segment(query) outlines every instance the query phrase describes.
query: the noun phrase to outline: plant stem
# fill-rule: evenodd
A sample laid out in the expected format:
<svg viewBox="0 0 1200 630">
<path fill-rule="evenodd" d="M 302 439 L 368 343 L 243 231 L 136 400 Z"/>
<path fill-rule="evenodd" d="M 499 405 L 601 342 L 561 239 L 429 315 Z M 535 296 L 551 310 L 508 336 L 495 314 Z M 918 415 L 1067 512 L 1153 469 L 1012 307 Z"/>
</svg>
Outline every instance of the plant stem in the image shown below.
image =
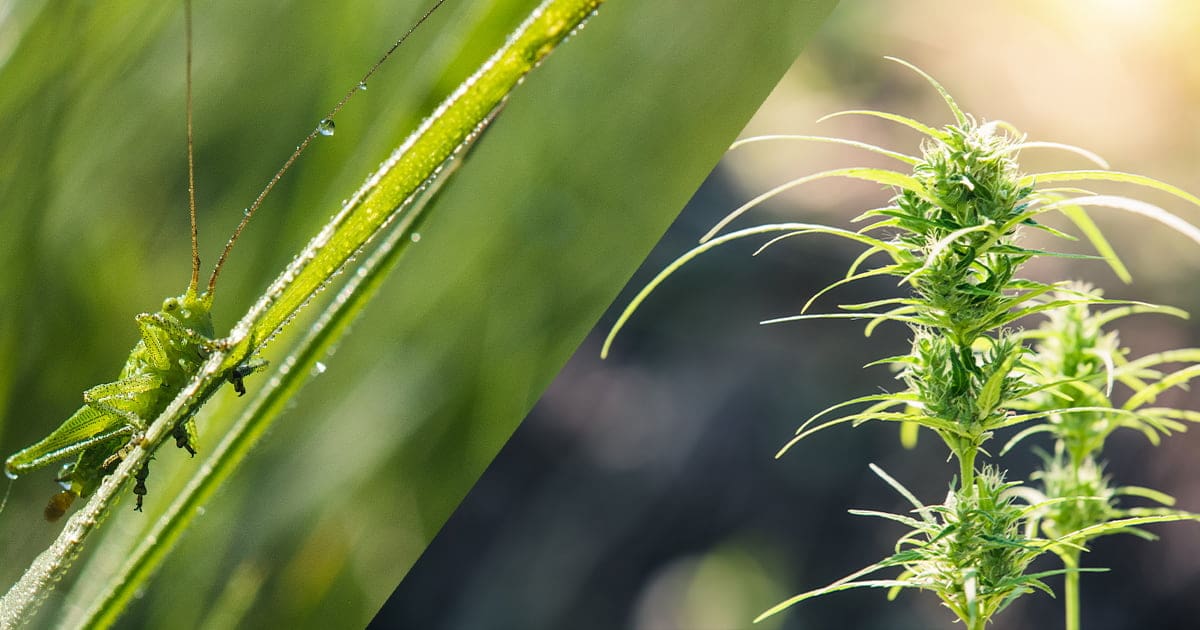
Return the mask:
<svg viewBox="0 0 1200 630">
<path fill-rule="evenodd" d="M 961 482 L 960 487 L 965 490 L 971 488 L 974 484 L 974 462 L 978 451 L 973 443 L 969 444 L 963 447 L 960 442 L 960 447 L 955 449 L 960 465 L 960 474 Z"/>
<path fill-rule="evenodd" d="M 1079 550 L 1068 550 L 1059 554 L 1064 566 L 1068 570 L 1064 577 L 1064 589 L 1063 600 L 1065 615 L 1065 630 L 1080 630 L 1080 610 L 1079 606 L 1080 588 L 1080 575 L 1078 571 L 1080 555 Z"/>
</svg>

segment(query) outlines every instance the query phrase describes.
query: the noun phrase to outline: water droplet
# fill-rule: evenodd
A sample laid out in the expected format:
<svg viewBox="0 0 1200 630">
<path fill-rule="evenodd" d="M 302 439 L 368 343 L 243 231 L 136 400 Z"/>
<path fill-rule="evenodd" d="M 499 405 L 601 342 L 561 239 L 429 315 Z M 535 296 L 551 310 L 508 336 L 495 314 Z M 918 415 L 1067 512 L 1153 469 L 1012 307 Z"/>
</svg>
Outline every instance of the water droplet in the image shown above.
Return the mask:
<svg viewBox="0 0 1200 630">
<path fill-rule="evenodd" d="M 69 479 L 70 472 L 73 472 L 74 467 L 74 463 L 66 463 L 61 466 L 56 477 L 56 480 L 59 486 L 64 490 L 71 490 L 71 483 Z"/>
<path fill-rule="evenodd" d="M 421 240 L 421 236 L 419 233 L 415 232 L 411 234 L 410 238 L 413 243 L 417 243 Z"/>
<path fill-rule="evenodd" d="M 364 82 L 360 82 L 357 87 L 358 90 L 363 91 L 367 90 L 367 84 Z"/>
<path fill-rule="evenodd" d="M 313 376 L 323 374 L 327 370 L 327 366 L 322 362 L 319 361 L 314 364 L 313 369 Z"/>
<path fill-rule="evenodd" d="M 322 119 L 318 125 L 317 130 L 321 135 L 328 136 L 334 135 L 335 131 L 335 125 L 333 120 L 329 119 Z"/>
<path fill-rule="evenodd" d="M 16 480 L 19 477 L 12 471 L 6 467 L 5 470 L 5 475 L 10 479 Z"/>
<path fill-rule="evenodd" d="M 243 210 L 243 215 L 247 217 L 251 216 L 251 211 L 249 207 L 248 207 Z"/>
</svg>

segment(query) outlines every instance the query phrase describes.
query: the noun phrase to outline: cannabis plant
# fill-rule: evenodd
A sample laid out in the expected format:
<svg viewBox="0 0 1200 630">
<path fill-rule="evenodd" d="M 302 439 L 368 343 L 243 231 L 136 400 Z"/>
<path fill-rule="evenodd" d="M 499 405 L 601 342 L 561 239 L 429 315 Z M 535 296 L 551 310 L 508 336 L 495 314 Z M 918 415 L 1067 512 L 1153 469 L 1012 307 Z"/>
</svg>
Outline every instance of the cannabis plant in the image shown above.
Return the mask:
<svg viewBox="0 0 1200 630">
<path fill-rule="evenodd" d="M 1200 199 L 1151 178 L 1108 170 L 1107 163 L 1089 151 L 1057 143 L 1028 141 L 1011 123 L 980 120 L 964 112 L 936 80 L 905 61 L 894 60 L 921 75 L 943 97 L 954 121 L 939 129 L 897 114 L 862 109 L 834 114 L 872 116 L 910 127 L 924 135 L 918 154 L 909 155 L 854 140 L 809 136 L 791 138 L 853 146 L 889 157 L 905 167 L 899 170 L 859 167 L 834 169 L 795 179 L 755 198 L 720 221 L 696 248 L 680 257 L 636 296 L 611 332 L 604 351 L 630 315 L 657 285 L 689 260 L 721 244 L 757 235 L 774 234 L 763 249 L 787 237 L 831 233 L 866 247 L 841 279 L 817 293 L 799 314 L 766 323 L 822 318 L 865 319 L 867 335 L 885 321 L 906 325 L 912 342 L 909 353 L 875 361 L 895 368 L 901 391 L 863 396 L 833 405 L 804 422 L 778 454 L 782 455 L 807 436 L 837 425 L 880 421 L 900 424 L 906 445 L 924 428 L 942 440 L 958 467 L 940 504 L 926 505 L 891 476 L 872 465 L 873 470 L 913 505 L 912 514 L 856 511 L 907 526 L 890 556 L 827 586 L 795 596 L 762 614 L 761 619 L 809 598 L 855 587 L 932 591 L 967 629 L 979 629 L 1022 594 L 1052 591 L 1045 578 L 1066 574 L 1065 612 L 1068 628 L 1077 628 L 1080 558 L 1088 540 L 1117 532 L 1145 535 L 1139 525 L 1199 517 L 1166 508 L 1125 508 L 1116 498 L 1137 495 L 1168 506 L 1171 498 L 1150 489 L 1114 487 L 1104 474 L 1100 450 L 1111 431 L 1124 427 L 1140 430 L 1154 442 L 1200 417 L 1192 412 L 1151 406 L 1158 393 L 1186 382 L 1199 372 L 1196 364 L 1168 374 L 1160 371 L 1162 363 L 1200 359 L 1196 350 L 1162 353 L 1131 361 L 1104 325 L 1129 314 L 1151 311 L 1180 315 L 1175 309 L 1113 299 L 1071 282 L 1039 282 L 1019 275 L 1026 262 L 1042 257 L 1103 259 L 1124 280 L 1130 275 L 1084 208 L 1109 206 L 1163 222 L 1200 243 L 1200 231 L 1161 208 L 1131 198 L 1096 194 L 1076 186 L 1085 182 L 1114 181 L 1158 189 L 1200 206 Z M 723 233 L 724 227 L 755 206 L 791 187 L 833 176 L 875 181 L 894 193 L 886 206 L 865 211 L 852 221 L 866 224 L 856 230 L 798 222 L 769 224 Z M 1021 481 L 997 462 L 982 464 L 997 433 L 1016 428 L 1009 448 L 1034 435 L 1047 434 L 1054 443 L 1043 452 L 1044 468 Z M 875 276 L 891 276 L 908 291 L 900 295 L 840 306 L 835 313 L 807 314 L 816 297 L 842 285 Z M 1017 161 L 1021 151 L 1037 149 L 1064 149 L 1096 162 L 1097 169 L 1023 174 Z M 1043 223 L 1047 214 L 1060 214 L 1095 247 L 1096 255 L 1077 255 L 1031 248 L 1025 244 L 1031 230 L 1069 241 L 1077 238 Z M 1048 552 L 1061 559 L 1062 567 L 1034 573 L 1030 563 Z M 1132 392 L 1120 405 L 1110 396 L 1115 381 Z M 886 568 L 900 571 L 894 578 L 871 577 Z"/>
</svg>

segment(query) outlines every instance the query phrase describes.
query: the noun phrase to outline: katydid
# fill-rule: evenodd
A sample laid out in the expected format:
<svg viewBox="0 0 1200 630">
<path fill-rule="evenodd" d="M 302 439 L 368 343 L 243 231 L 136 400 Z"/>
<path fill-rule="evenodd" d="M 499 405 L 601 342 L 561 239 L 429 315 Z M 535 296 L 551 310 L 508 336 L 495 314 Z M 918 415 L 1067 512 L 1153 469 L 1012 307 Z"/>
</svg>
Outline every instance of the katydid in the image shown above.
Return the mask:
<svg viewBox="0 0 1200 630">
<path fill-rule="evenodd" d="M 74 461 L 64 465 L 56 480 L 65 488 L 51 498 L 43 513 L 48 521 L 60 519 L 76 498 L 90 495 L 133 446 L 141 443 L 146 428 L 171 402 L 200 369 L 212 351 L 228 347 L 225 340 L 216 336 L 210 313 L 217 280 L 230 251 L 255 211 L 287 170 L 317 135 L 331 135 L 334 116 L 407 38 L 445 1 L 438 0 L 372 67 L 303 140 L 246 211 L 219 258 L 205 288 L 201 291 L 194 176 L 192 108 L 192 45 L 191 0 L 184 0 L 185 10 L 188 191 L 191 228 L 191 279 L 183 295 L 165 299 L 159 312 L 136 315 L 140 337 L 116 380 L 87 389 L 83 395 L 84 405 L 45 438 L 7 458 L 4 472 L 12 478 L 74 457 Z M 222 374 L 240 396 L 246 393 L 243 379 L 264 366 L 266 362 L 248 356 Z M 193 409 L 172 431 L 177 446 L 195 456 L 197 435 Z M 147 488 L 148 464 L 138 471 L 133 490 L 136 497 L 135 510 L 141 511 Z"/>
</svg>

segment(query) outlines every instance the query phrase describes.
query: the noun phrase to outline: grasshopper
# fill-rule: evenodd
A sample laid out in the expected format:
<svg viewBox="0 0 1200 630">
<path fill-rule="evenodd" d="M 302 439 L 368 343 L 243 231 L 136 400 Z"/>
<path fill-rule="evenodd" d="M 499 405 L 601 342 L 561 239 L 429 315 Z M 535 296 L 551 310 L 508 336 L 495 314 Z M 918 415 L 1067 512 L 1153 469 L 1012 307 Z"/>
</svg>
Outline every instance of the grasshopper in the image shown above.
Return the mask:
<svg viewBox="0 0 1200 630">
<path fill-rule="evenodd" d="M 400 38 L 301 143 L 249 207 L 220 255 L 205 289 L 201 291 L 195 195 L 192 116 L 192 45 L 191 0 L 184 0 L 185 9 L 188 190 L 191 231 L 191 279 L 183 294 L 165 299 L 159 311 L 135 316 L 140 336 L 115 381 L 95 386 L 83 392 L 83 405 L 47 437 L 11 455 L 5 462 L 5 473 L 11 479 L 73 457 L 75 461 L 64 464 L 56 479 L 64 489 L 51 497 L 43 513 L 47 521 L 55 521 L 67 511 L 76 498 L 89 496 L 134 446 L 143 443 L 145 430 L 199 371 L 211 352 L 228 347 L 225 339 L 216 337 L 211 312 L 217 279 L 235 242 L 264 199 L 312 140 L 319 135 L 332 135 L 334 116 L 414 30 L 445 2 L 439 0 Z M 248 357 L 222 374 L 240 396 L 246 394 L 244 379 L 266 365 L 265 361 Z M 197 438 L 194 410 L 171 431 L 177 446 L 195 457 Z M 136 497 L 135 511 L 142 510 L 148 472 L 148 463 L 136 473 L 133 492 Z"/>
<path fill-rule="evenodd" d="M 213 291 L 197 292 L 196 274 L 183 295 L 165 299 L 159 312 L 136 315 L 140 336 L 116 381 L 95 386 L 83 392 L 84 405 L 44 439 L 10 456 L 5 463 L 5 472 L 11 478 L 75 456 L 75 462 L 66 464 L 56 479 L 65 488 L 51 498 L 44 511 L 46 520 L 54 521 L 63 515 L 77 497 L 86 497 L 98 487 L 104 476 L 111 473 L 129 448 L 140 441 L 149 422 L 159 415 L 198 371 L 209 354 L 221 346 L 223 341 L 215 338 L 211 316 Z M 176 445 L 194 456 L 197 431 L 193 417 L 187 416 L 172 432 Z M 225 376 L 240 396 L 246 392 L 243 379 L 266 364 L 260 360 L 246 360 L 226 372 Z M 136 510 L 141 511 L 149 465 L 141 467 L 135 479 Z"/>
</svg>

